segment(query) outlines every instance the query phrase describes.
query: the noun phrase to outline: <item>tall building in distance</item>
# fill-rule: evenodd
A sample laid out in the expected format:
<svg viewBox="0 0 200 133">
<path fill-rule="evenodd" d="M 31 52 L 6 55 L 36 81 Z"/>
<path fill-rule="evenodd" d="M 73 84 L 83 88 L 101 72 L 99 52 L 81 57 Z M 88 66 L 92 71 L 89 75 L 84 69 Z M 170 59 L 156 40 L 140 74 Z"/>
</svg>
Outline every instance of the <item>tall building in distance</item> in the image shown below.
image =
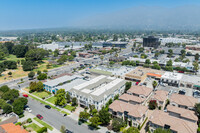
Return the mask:
<svg viewBox="0 0 200 133">
<path fill-rule="evenodd" d="M 159 38 L 155 38 L 154 36 L 150 36 L 147 38 L 143 38 L 143 47 L 151 47 L 158 48 L 160 44 Z"/>
</svg>

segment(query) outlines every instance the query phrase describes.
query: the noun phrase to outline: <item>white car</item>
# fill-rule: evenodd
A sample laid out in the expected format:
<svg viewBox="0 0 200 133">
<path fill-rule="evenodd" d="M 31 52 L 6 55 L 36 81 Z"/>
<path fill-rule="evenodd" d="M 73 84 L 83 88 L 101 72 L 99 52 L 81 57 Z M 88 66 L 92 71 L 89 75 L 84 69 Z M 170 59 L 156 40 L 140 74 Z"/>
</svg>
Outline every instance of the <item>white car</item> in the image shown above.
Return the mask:
<svg viewBox="0 0 200 133">
<path fill-rule="evenodd" d="M 29 113 L 33 111 L 29 108 L 26 108 L 26 111 L 30 112 Z"/>
</svg>

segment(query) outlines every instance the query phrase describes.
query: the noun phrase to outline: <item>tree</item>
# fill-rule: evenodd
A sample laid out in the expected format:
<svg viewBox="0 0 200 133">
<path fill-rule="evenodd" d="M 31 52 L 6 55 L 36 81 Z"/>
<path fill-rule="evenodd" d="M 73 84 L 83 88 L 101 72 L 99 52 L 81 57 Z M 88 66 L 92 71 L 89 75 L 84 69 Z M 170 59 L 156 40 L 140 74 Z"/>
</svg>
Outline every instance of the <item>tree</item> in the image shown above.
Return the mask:
<svg viewBox="0 0 200 133">
<path fill-rule="evenodd" d="M 24 61 L 22 65 L 24 66 L 22 66 L 24 71 L 32 71 L 35 67 L 36 65 L 37 67 L 37 63 L 33 61 L 29 60 L 25 60 L 27 61 Z"/>
<path fill-rule="evenodd" d="M 43 80 L 47 79 L 47 74 L 45 73 L 41 73 L 41 75 L 40 73 L 38 77 L 37 75 L 37 79 L 39 80 Z"/>
<path fill-rule="evenodd" d="M 123 120 L 118 118 L 114 118 L 112 122 L 112 129 L 114 132 L 118 132 L 121 130 L 119 129 L 126 126 L 126 124 Z"/>
<path fill-rule="evenodd" d="M 173 54 L 173 50 L 171 49 L 169 49 L 168 52 L 168 56 L 171 58 Z"/>
<path fill-rule="evenodd" d="M 54 57 L 58 57 L 59 53 L 59 50 L 57 49 L 55 49 L 54 53 Z"/>
<path fill-rule="evenodd" d="M 148 105 L 150 110 L 154 110 L 157 106 L 157 104 L 156 100 L 151 100 L 149 101 L 149 105 Z"/>
<path fill-rule="evenodd" d="M 4 105 L 5 103 L 6 105 L 6 101 L 4 99 L 0 99 L 0 109 L 2 109 Z"/>
<path fill-rule="evenodd" d="M 119 94 L 118 94 L 114 96 L 114 100 L 118 100 L 119 98 Z"/>
<path fill-rule="evenodd" d="M 94 128 L 99 127 L 97 126 L 101 124 L 100 119 L 98 116 L 95 116 L 89 119 L 91 120 L 88 120 L 92 123 L 90 124 L 92 127 L 96 127 Z"/>
<path fill-rule="evenodd" d="M 172 132 L 168 129 L 157 128 L 156 131 L 155 129 L 153 133 L 170 133 Z"/>
<path fill-rule="evenodd" d="M 193 64 L 193 68 L 195 72 L 196 75 L 197 73 L 197 72 L 199 69 L 199 65 L 197 61 L 194 61 Z"/>
<path fill-rule="evenodd" d="M 12 112 L 12 106 L 6 103 L 6 104 L 3 105 L 3 113 L 8 114 Z"/>
<path fill-rule="evenodd" d="M 28 46 L 22 45 L 15 45 L 14 47 L 13 45 L 12 51 L 13 49 L 13 54 L 17 56 L 17 58 L 21 58 L 25 57 L 25 55 L 28 50 Z"/>
<path fill-rule="evenodd" d="M 64 89 L 59 89 L 61 90 L 58 90 L 55 96 L 56 97 L 55 104 L 56 105 L 62 106 L 66 104 L 67 100 L 66 102 L 65 95 L 66 93 Z"/>
<path fill-rule="evenodd" d="M 6 42 L 5 41 L 4 46 L 6 46 L 9 53 L 10 54 L 12 54 L 13 51 L 12 50 L 13 46 L 14 48 L 14 43 L 10 42 Z"/>
<path fill-rule="evenodd" d="M 155 89 L 158 84 L 155 80 L 154 82 L 153 80 L 152 85 L 154 89 L 155 91 Z"/>
<path fill-rule="evenodd" d="M 37 75 L 40 75 L 41 73 L 41 71 L 39 69 L 37 72 Z"/>
<path fill-rule="evenodd" d="M 62 125 L 60 129 L 60 132 L 62 133 L 66 133 L 66 127 Z"/>
<path fill-rule="evenodd" d="M 31 82 L 29 86 L 30 90 L 30 94 L 32 92 L 35 92 L 37 89 L 37 83 L 35 82 Z"/>
<path fill-rule="evenodd" d="M 67 103 L 70 103 L 71 99 L 69 92 L 67 92 L 66 97 Z"/>
<path fill-rule="evenodd" d="M 4 85 L 0 87 L 0 91 L 4 93 L 9 91 L 11 89 L 6 85 Z"/>
<path fill-rule="evenodd" d="M 195 55 L 195 60 L 198 61 L 199 59 L 199 54 L 197 52 Z"/>
<path fill-rule="evenodd" d="M 149 64 L 147 65 L 151 64 L 151 63 L 150 59 L 146 59 L 145 62 L 145 64 Z"/>
<path fill-rule="evenodd" d="M 114 41 L 118 41 L 118 36 L 115 34 L 114 33 L 113 40 Z"/>
<path fill-rule="evenodd" d="M 130 127 L 126 130 L 122 132 L 125 133 L 139 133 L 139 132 L 138 128 L 132 127 Z"/>
<path fill-rule="evenodd" d="M 39 61 L 43 59 L 44 57 L 49 55 L 49 52 L 48 51 L 41 48 L 36 48 L 38 49 L 31 49 L 26 53 L 25 58 L 27 60 L 35 61 Z"/>
<path fill-rule="evenodd" d="M 12 105 L 13 105 L 13 112 L 17 114 L 18 115 L 24 114 L 23 113 L 24 103 L 19 99 L 20 100 L 17 99 L 15 100 L 14 101 Z"/>
<path fill-rule="evenodd" d="M 199 119 L 200 117 L 200 103 L 196 103 L 194 107 L 195 108 L 195 112 Z"/>
<path fill-rule="evenodd" d="M 6 56 L 6 55 L 1 49 L 0 51 L 0 60 L 3 60 Z"/>
<path fill-rule="evenodd" d="M 36 85 L 36 91 L 38 92 L 43 91 L 43 84 L 40 80 Z"/>
<path fill-rule="evenodd" d="M 155 69 L 160 70 L 162 68 L 158 65 L 160 64 L 154 64 L 152 68 Z"/>
<path fill-rule="evenodd" d="M 83 111 L 79 113 L 79 119 L 83 121 L 87 121 L 90 116 L 89 113 L 85 112 L 87 111 Z"/>
<path fill-rule="evenodd" d="M 76 106 L 77 105 L 77 101 L 76 97 L 73 97 L 72 100 L 72 106 Z"/>
<path fill-rule="evenodd" d="M 159 51 L 158 53 L 157 51 L 154 56 L 156 58 L 160 55 Z"/>
<path fill-rule="evenodd" d="M 126 82 L 125 85 L 125 93 L 131 88 L 132 82 Z"/>
<path fill-rule="evenodd" d="M 28 77 L 32 79 L 33 79 L 34 75 L 35 77 L 35 72 L 32 71 L 28 73 Z"/>
<path fill-rule="evenodd" d="M 14 99 L 18 98 L 19 94 L 19 92 L 20 91 L 14 89 L 10 90 L 4 93 L 2 96 L 3 99 L 6 100 L 14 101 Z"/>
<path fill-rule="evenodd" d="M 116 63 L 113 61 L 111 61 L 109 62 L 110 66 L 114 65 Z"/>
<path fill-rule="evenodd" d="M 110 122 L 111 118 L 110 119 L 111 116 L 109 112 L 108 113 L 108 109 L 103 106 L 99 112 L 99 116 L 101 124 L 106 125 Z"/>
</svg>

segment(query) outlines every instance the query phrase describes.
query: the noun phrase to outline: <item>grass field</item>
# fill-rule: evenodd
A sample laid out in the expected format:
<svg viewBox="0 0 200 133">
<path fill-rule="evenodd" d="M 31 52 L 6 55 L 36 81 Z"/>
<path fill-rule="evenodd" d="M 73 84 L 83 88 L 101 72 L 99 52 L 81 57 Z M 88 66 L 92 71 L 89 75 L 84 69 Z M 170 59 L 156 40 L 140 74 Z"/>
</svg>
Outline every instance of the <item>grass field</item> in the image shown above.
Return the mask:
<svg viewBox="0 0 200 133">
<path fill-rule="evenodd" d="M 45 91 L 41 92 L 33 92 L 32 94 L 36 96 L 41 98 L 45 97 L 49 97 L 47 96 L 51 95 L 46 92 Z"/>
<path fill-rule="evenodd" d="M 40 128 L 37 124 L 33 123 L 31 125 L 30 123 L 27 127 L 26 125 L 27 128 L 31 128 L 35 131 L 37 132 L 41 127 Z"/>
<path fill-rule="evenodd" d="M 75 107 L 68 105 L 67 104 L 64 108 L 70 111 L 72 111 Z"/>
<path fill-rule="evenodd" d="M 5 58 L 5 59 L 0 61 L 1 62 L 6 61 L 4 60 L 14 61 L 21 60 L 25 58 L 17 58 L 16 55 L 14 55 L 10 54 L 10 55 Z"/>
<path fill-rule="evenodd" d="M 43 121 L 39 119 L 36 117 L 32 119 L 36 120 L 38 122 L 42 125 L 46 127 L 50 130 L 52 131 L 53 129 L 54 128 Z"/>
<path fill-rule="evenodd" d="M 100 70 L 96 69 L 91 69 L 88 71 L 92 72 L 105 75 L 112 75 L 112 73 L 107 71 Z"/>
<path fill-rule="evenodd" d="M 56 97 L 53 96 L 53 97 L 48 98 L 46 101 L 51 102 L 49 103 L 55 104 Z"/>
</svg>

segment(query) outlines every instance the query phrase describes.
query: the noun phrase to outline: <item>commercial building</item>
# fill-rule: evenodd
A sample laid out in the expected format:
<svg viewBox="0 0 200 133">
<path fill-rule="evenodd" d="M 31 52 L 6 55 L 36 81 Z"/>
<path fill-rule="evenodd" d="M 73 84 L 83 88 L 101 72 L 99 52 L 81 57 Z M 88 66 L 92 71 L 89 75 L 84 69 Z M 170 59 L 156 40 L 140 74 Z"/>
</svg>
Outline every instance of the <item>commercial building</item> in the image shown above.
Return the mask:
<svg viewBox="0 0 200 133">
<path fill-rule="evenodd" d="M 70 90 L 70 89 L 78 84 L 86 82 L 86 80 L 84 80 L 82 76 L 76 75 L 69 76 L 67 75 L 65 76 L 64 76 L 51 80 L 48 81 L 43 83 L 44 87 L 45 90 L 55 94 L 57 91 L 57 90 L 61 89 L 65 89 L 66 91 L 66 92 Z"/>
<path fill-rule="evenodd" d="M 126 123 L 135 127 L 137 127 L 143 123 L 147 115 L 148 107 L 141 105 L 135 105 L 128 103 L 118 100 L 115 100 L 109 107 L 109 111 L 112 115 L 112 117 L 123 118 L 123 120 L 126 120 L 127 118 L 128 123 Z"/>
<path fill-rule="evenodd" d="M 125 80 L 118 78 L 113 77 L 109 77 L 102 75 L 78 85 L 69 90 L 71 97 L 76 97 L 80 106 L 90 107 L 88 106 L 91 105 L 95 105 L 95 109 L 100 110 L 109 100 L 110 99 L 114 99 L 114 96 L 118 94 L 120 95 L 124 92 L 125 86 Z"/>
<path fill-rule="evenodd" d="M 197 123 L 198 119 L 198 118 L 195 113 L 195 112 L 191 110 L 185 109 L 170 105 L 167 106 L 167 111 L 169 114 L 170 115 L 178 118 L 192 122 Z"/>
<path fill-rule="evenodd" d="M 183 74 L 170 72 L 165 72 L 161 77 L 161 81 L 162 83 L 166 83 L 171 86 L 174 86 L 179 87 L 181 79 L 182 79 Z"/>
<path fill-rule="evenodd" d="M 200 90 L 200 78 L 197 76 L 187 75 L 183 75 L 180 83 L 180 87 L 190 88 L 193 89 Z"/>
<path fill-rule="evenodd" d="M 113 47 L 126 48 L 126 47 L 128 43 L 129 42 L 104 42 L 103 45 L 103 47 Z"/>
<path fill-rule="evenodd" d="M 164 72 L 162 71 L 149 68 L 139 67 L 136 68 L 132 71 L 128 73 L 125 75 L 125 79 L 128 80 L 139 82 L 144 82 L 147 77 L 149 77 L 154 78 L 159 80 Z"/>
<path fill-rule="evenodd" d="M 185 49 L 186 47 L 186 52 L 191 52 L 193 55 L 200 52 L 200 44 L 196 44 L 198 45 L 186 45 L 186 46 Z"/>
<path fill-rule="evenodd" d="M 79 57 L 88 58 L 90 58 L 94 56 L 93 54 L 85 53 L 79 53 Z"/>
<path fill-rule="evenodd" d="M 157 48 L 161 45 L 160 44 L 159 38 L 156 38 L 152 36 L 147 37 L 149 38 L 143 38 L 143 47 L 150 47 Z"/>
<path fill-rule="evenodd" d="M 194 107 L 197 102 L 198 104 L 198 99 L 195 98 L 191 96 L 188 96 L 179 94 L 173 93 L 170 98 L 170 105 L 186 109 L 193 110 L 194 110 Z"/>
<path fill-rule="evenodd" d="M 162 128 L 167 130 L 171 130 L 172 133 L 196 133 L 197 131 L 198 125 L 196 123 L 188 121 L 172 116 L 167 113 L 164 112 L 160 110 L 155 110 L 151 116 L 149 118 L 149 128 L 152 133 L 156 128 Z"/>
</svg>

